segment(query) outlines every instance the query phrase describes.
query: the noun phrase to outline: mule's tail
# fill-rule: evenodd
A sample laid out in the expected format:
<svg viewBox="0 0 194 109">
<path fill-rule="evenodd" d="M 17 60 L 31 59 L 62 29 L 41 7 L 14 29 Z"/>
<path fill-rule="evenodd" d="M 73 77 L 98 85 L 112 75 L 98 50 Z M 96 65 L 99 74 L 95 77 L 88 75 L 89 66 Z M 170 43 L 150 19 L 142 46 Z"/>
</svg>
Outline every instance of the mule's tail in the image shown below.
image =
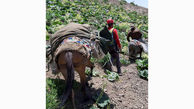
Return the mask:
<svg viewBox="0 0 194 109">
<path fill-rule="evenodd" d="M 63 99 L 60 107 L 65 104 L 65 103 L 70 95 L 72 91 L 72 89 L 74 78 L 74 69 L 72 59 L 72 53 L 70 52 L 66 52 L 65 55 L 66 64 L 67 74 L 66 86 L 65 90 L 65 94 L 62 99 Z"/>
</svg>

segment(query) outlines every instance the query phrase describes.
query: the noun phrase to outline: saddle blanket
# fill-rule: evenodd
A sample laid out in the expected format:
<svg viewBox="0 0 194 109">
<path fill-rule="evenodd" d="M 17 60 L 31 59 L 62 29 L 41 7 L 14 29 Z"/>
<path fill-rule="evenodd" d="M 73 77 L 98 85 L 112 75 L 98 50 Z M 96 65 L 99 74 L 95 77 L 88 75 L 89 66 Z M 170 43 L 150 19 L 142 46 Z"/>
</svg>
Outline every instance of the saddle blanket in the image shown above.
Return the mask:
<svg viewBox="0 0 194 109">
<path fill-rule="evenodd" d="M 136 45 L 140 45 L 140 41 L 136 40 L 131 40 L 131 42 L 132 42 Z"/>
<path fill-rule="evenodd" d="M 65 39 L 64 39 L 61 44 L 73 43 L 77 43 L 84 46 L 88 51 L 91 51 L 91 48 L 89 43 L 87 39 L 81 39 L 77 37 L 69 37 Z"/>
</svg>

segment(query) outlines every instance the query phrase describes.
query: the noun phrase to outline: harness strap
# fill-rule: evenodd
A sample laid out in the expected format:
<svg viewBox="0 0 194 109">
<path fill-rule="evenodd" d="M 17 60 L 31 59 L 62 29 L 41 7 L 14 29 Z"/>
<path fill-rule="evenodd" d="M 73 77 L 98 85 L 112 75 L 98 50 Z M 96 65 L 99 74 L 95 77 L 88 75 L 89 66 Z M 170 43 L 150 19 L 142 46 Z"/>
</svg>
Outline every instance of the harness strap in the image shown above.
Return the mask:
<svg viewBox="0 0 194 109">
<path fill-rule="evenodd" d="M 112 40 L 111 43 L 114 43 L 115 42 L 114 38 L 113 33 L 114 28 L 112 28 L 108 31 L 111 33 Z"/>
<path fill-rule="evenodd" d="M 114 40 L 113 32 L 114 28 L 112 28 L 108 31 L 111 33 L 112 38 L 112 42 L 111 43 L 116 46 L 116 50 L 118 50 L 118 48 L 115 38 Z"/>
</svg>

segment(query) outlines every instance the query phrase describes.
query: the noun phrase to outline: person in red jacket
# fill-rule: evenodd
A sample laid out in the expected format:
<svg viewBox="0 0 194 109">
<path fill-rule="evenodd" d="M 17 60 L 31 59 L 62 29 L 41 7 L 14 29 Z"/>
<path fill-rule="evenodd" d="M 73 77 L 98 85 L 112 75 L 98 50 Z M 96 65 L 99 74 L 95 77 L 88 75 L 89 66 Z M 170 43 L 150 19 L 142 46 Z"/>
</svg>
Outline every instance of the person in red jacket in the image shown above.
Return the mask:
<svg viewBox="0 0 194 109">
<path fill-rule="evenodd" d="M 116 62 L 117 72 L 120 76 L 121 74 L 121 67 L 120 69 L 121 66 L 119 57 L 119 53 L 117 52 L 121 51 L 121 44 L 120 43 L 118 34 L 116 29 L 113 28 L 113 23 L 115 22 L 111 19 L 109 19 L 107 20 L 108 28 L 109 32 L 113 35 L 114 42 L 114 46 L 113 47 L 109 47 L 109 54 L 110 52 L 112 63 L 115 58 L 116 60 Z"/>
</svg>

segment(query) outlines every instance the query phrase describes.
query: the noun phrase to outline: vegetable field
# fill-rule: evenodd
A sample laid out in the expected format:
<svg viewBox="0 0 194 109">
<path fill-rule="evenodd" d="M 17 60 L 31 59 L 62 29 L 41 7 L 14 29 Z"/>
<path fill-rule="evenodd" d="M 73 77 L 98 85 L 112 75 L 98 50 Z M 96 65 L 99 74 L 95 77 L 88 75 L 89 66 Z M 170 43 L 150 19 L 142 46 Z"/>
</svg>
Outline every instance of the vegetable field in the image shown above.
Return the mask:
<svg viewBox="0 0 194 109">
<path fill-rule="evenodd" d="M 103 60 L 98 60 L 94 58 L 91 58 L 91 61 L 95 63 L 95 67 L 92 73 L 93 77 L 88 79 L 89 87 L 88 85 L 87 90 L 91 98 L 88 102 L 83 102 L 83 98 L 80 87 L 80 82 L 79 77 L 77 73 L 75 73 L 75 81 L 73 86 L 74 92 L 75 90 L 76 105 L 78 109 L 82 108 L 85 109 L 129 109 L 133 108 L 142 109 L 148 109 L 147 93 L 148 94 L 147 90 L 148 86 L 147 82 L 148 78 L 148 58 L 147 54 L 143 54 L 142 60 L 138 60 L 134 63 L 130 63 L 128 60 L 128 43 L 126 37 L 131 25 L 133 25 L 139 28 L 143 32 L 143 36 L 147 41 L 148 37 L 148 16 L 141 15 L 134 11 L 133 12 L 125 10 L 123 5 L 126 4 L 125 0 L 117 0 L 121 3 L 118 5 L 113 5 L 107 0 L 46 0 L 46 40 L 49 40 L 49 34 L 53 34 L 62 27 L 71 22 L 74 22 L 82 24 L 90 24 L 94 30 L 100 31 L 106 24 L 106 19 L 112 18 L 115 22 L 114 26 L 118 31 L 119 38 L 122 45 L 122 50 L 124 53 L 120 55 L 120 60 L 122 65 L 121 69 L 124 75 L 120 76 L 116 73 L 116 68 L 114 67 L 112 72 L 103 69 L 103 67 L 108 61 L 111 55 L 106 55 Z M 60 101 L 60 97 L 64 90 L 64 77 L 60 74 L 56 76 L 51 74 L 51 71 L 47 72 L 46 99 L 46 109 L 56 109 Z M 70 99 L 64 106 L 65 109 L 71 109 L 72 105 Z M 89 75 L 91 69 L 87 69 L 85 73 Z"/>
</svg>

